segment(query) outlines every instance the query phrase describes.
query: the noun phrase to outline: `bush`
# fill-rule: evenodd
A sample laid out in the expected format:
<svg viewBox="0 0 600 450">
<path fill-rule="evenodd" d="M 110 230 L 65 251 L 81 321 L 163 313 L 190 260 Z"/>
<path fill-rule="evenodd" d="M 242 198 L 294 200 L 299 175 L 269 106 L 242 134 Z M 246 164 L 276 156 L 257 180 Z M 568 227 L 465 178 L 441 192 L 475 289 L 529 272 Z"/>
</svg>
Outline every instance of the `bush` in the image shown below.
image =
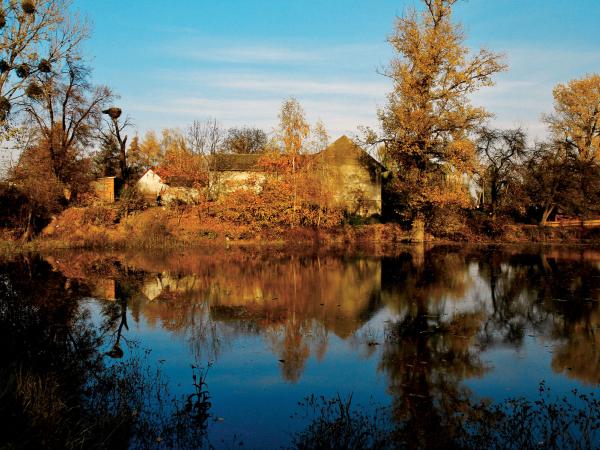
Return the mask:
<svg viewBox="0 0 600 450">
<path fill-rule="evenodd" d="M 114 208 L 107 206 L 98 205 L 100 206 L 93 206 L 85 208 L 83 216 L 83 224 L 87 224 L 99 226 L 106 226 L 116 224 L 119 220 L 119 216 L 118 211 Z"/>
<path fill-rule="evenodd" d="M 249 225 L 259 229 L 271 229 L 279 227 L 286 228 L 293 226 L 320 227 L 327 228 L 340 225 L 344 219 L 344 215 L 341 209 L 328 207 L 298 196 L 294 199 L 294 191 L 290 184 L 280 180 L 273 179 L 264 183 L 260 193 L 250 189 L 240 189 L 230 193 L 215 203 L 211 213 L 218 218 L 239 225 Z"/>
<path fill-rule="evenodd" d="M 133 212 L 142 211 L 146 209 L 148 205 L 144 197 L 135 186 L 128 186 L 121 192 L 118 204 L 119 216 L 122 217 L 127 215 Z"/>
<path fill-rule="evenodd" d="M 466 223 L 466 214 L 462 209 L 458 208 L 438 208 L 430 213 L 426 221 L 426 230 L 436 237 L 460 241 L 468 240 L 472 235 Z"/>
</svg>

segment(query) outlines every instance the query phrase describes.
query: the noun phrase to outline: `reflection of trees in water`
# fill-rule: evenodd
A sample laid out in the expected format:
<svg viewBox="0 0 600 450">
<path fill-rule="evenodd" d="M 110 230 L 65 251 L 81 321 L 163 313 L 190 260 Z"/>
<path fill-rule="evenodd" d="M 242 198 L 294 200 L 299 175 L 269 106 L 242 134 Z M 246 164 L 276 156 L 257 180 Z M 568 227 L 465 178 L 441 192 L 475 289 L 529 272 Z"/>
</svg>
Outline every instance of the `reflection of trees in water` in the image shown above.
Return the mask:
<svg viewBox="0 0 600 450">
<path fill-rule="evenodd" d="M 91 270 L 118 278 L 119 290 L 134 318 L 143 317 L 152 326 L 158 325 L 185 337 L 199 359 L 215 359 L 233 338 L 243 335 L 263 335 L 281 363 L 285 379 L 298 380 L 309 355 L 324 357 L 331 334 L 358 343 L 356 332 L 384 306 L 399 318 L 396 329 L 407 335 L 428 337 L 426 346 L 441 338 L 441 346 L 465 344 L 473 354 L 499 345 L 521 347 L 528 333 L 556 344 L 553 369 L 592 383 L 597 382 L 600 369 L 598 345 L 598 258 L 588 251 L 574 252 L 547 250 L 524 251 L 514 248 L 496 247 L 464 248 L 454 247 L 418 247 L 395 252 L 394 257 L 368 258 L 311 255 L 293 256 L 280 253 L 274 256 L 268 252 L 242 256 L 225 252 L 208 254 L 188 253 L 157 257 L 114 255 L 101 262 L 78 255 L 77 259 L 87 270 L 68 269 L 74 276 Z M 478 332 L 460 339 L 461 327 Z M 121 312 L 118 301 L 106 306 Z M 366 353 L 375 353 L 375 347 L 367 347 Z M 448 344 L 449 338 L 460 340 L 456 343 Z M 581 358 L 589 362 L 584 368 Z"/>
<path fill-rule="evenodd" d="M 484 317 L 481 311 L 477 310 L 450 314 L 444 302 L 463 298 L 470 285 L 463 256 L 458 253 L 438 253 L 434 251 L 417 258 L 408 253 L 394 259 L 385 261 L 383 284 L 382 288 L 387 304 L 399 313 L 399 318 L 389 325 L 379 367 L 388 376 L 388 388 L 393 397 L 392 404 L 392 413 L 397 421 L 414 432 L 411 443 L 406 443 L 411 448 L 443 448 L 447 443 L 438 441 L 443 431 L 452 428 L 453 413 L 461 407 L 465 407 L 468 396 L 461 383 L 464 378 L 483 375 L 485 368 L 474 345 L 476 336 Z"/>
<path fill-rule="evenodd" d="M 130 358 L 126 361 L 110 363 L 102 353 L 104 329 L 92 323 L 87 309 L 80 304 L 83 297 L 90 294 L 87 287 L 52 270 L 48 264 L 37 257 L 22 257 L 0 264 L 0 337 L 3 343 L 0 354 L 3 364 L 0 370 L 0 419 L 3 431 L 0 435 L 0 448 L 125 448 L 129 446 L 148 448 L 157 444 L 159 436 L 167 446 L 186 448 L 206 445 L 206 428 L 197 415 L 188 414 L 182 401 L 170 395 L 159 373 L 150 370 L 142 358 Z M 111 329 L 120 328 L 109 320 L 104 325 Z M 117 323 L 122 315 L 116 313 Z"/>
<path fill-rule="evenodd" d="M 539 253 L 521 254 L 506 254 L 498 249 L 484 253 L 479 262 L 481 276 L 489 281 L 493 309 L 488 315 L 479 340 L 484 347 L 500 342 L 515 346 L 520 346 L 527 331 L 543 339 L 557 344 L 553 355 L 552 366 L 554 370 L 588 383 L 600 384 L 600 340 L 599 336 L 600 318 L 600 270 L 596 262 L 584 258 L 584 253 L 575 251 L 563 252 L 542 249 Z"/>
<path fill-rule="evenodd" d="M 600 383 L 600 370 L 598 345 L 600 274 L 597 265 L 581 260 L 575 262 L 540 254 L 522 254 L 506 252 L 500 249 L 442 251 L 435 249 L 416 256 L 408 253 L 383 261 L 382 296 L 389 307 L 398 313 L 398 318 L 389 325 L 379 367 L 388 375 L 388 389 L 393 396 L 392 409 L 397 421 L 414 432 L 414 447 L 436 447 L 439 436 L 449 432 L 456 426 L 456 412 L 472 410 L 472 401 L 461 381 L 476 376 L 482 376 L 486 370 L 480 358 L 481 351 L 499 345 L 521 346 L 527 332 L 557 344 L 552 363 L 553 369 L 590 383 Z M 477 288 L 475 292 L 467 293 L 478 277 L 486 281 L 488 291 Z M 447 308 L 447 301 L 465 304 L 463 308 Z M 477 271 L 473 271 L 472 261 L 477 263 Z"/>
<path fill-rule="evenodd" d="M 205 258 L 206 265 L 195 265 L 196 272 L 191 274 L 163 271 L 157 274 L 146 274 L 135 289 L 129 289 L 129 302 L 136 305 L 139 312 L 152 327 L 157 325 L 185 337 L 199 360 L 216 359 L 224 346 L 238 335 L 262 334 L 281 363 L 284 379 L 297 381 L 309 356 L 314 353 L 317 358 L 324 358 L 330 331 L 343 338 L 349 337 L 380 308 L 380 262 L 373 259 L 303 258 L 290 257 L 269 263 L 264 261 L 246 264 L 215 264 Z M 120 287 L 128 283 L 126 276 L 117 282 Z"/>
</svg>

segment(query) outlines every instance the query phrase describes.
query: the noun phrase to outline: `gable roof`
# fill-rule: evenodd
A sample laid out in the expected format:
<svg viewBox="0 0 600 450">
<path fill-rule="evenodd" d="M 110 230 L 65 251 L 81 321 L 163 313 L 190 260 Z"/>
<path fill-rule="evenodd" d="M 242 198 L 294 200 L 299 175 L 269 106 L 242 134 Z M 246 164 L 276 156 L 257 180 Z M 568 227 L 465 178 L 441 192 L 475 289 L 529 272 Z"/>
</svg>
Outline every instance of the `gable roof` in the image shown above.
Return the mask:
<svg viewBox="0 0 600 450">
<path fill-rule="evenodd" d="M 217 153 L 212 156 L 211 164 L 214 170 L 219 171 L 259 171 L 263 170 L 259 166 L 259 159 L 265 155 L 259 154 L 233 154 Z"/>
<path fill-rule="evenodd" d="M 316 154 L 317 155 L 327 161 L 332 161 L 339 163 L 346 161 L 355 161 L 357 158 L 362 163 L 372 169 L 380 169 L 383 171 L 388 170 L 381 163 L 374 158 L 361 147 L 345 135 L 343 135 L 322 151 Z"/>
<path fill-rule="evenodd" d="M 164 182 L 164 178 L 160 173 L 160 169 L 156 167 L 153 167 L 146 169 L 138 179 L 138 180 L 144 177 L 146 174 L 151 173 L 152 173 L 160 178 L 161 179 L 159 180 Z"/>
</svg>

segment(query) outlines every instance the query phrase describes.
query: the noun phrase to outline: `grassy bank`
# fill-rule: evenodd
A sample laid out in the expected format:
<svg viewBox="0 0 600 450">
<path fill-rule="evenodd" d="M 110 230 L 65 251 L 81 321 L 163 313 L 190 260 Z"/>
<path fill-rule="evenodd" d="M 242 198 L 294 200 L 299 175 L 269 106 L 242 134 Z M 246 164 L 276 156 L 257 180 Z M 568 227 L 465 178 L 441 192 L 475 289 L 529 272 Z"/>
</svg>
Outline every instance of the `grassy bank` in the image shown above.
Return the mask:
<svg viewBox="0 0 600 450">
<path fill-rule="evenodd" d="M 350 244 L 383 244 L 390 245 L 411 242 L 411 232 L 394 223 L 362 223 L 319 228 L 298 226 L 292 227 L 279 226 L 267 227 L 244 223 L 223 221 L 195 208 L 168 208 L 156 207 L 121 216 L 115 207 L 70 208 L 54 219 L 31 241 L 23 242 L 6 232 L 0 242 L 0 253 L 19 251 L 39 251 L 65 248 L 90 249 L 174 249 L 208 245 L 327 245 L 344 247 Z M 435 235 L 426 234 L 426 240 L 433 242 L 510 243 L 564 243 L 587 244 L 600 242 L 600 229 L 562 228 L 548 228 L 530 225 L 503 224 L 495 227 L 492 234 L 485 228 L 467 224 L 446 234 L 443 229 Z"/>
</svg>

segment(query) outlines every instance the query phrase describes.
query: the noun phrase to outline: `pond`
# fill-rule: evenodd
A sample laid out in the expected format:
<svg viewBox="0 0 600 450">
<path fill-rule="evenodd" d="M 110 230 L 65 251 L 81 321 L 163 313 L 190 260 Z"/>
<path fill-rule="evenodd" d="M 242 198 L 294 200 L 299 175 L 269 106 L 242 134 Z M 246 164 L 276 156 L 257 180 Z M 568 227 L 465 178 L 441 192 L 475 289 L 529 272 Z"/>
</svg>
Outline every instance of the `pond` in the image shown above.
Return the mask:
<svg viewBox="0 0 600 450">
<path fill-rule="evenodd" d="M 5 426 L 0 447 L 143 447 L 345 448 L 382 447 L 437 448 L 598 446 L 599 409 L 595 393 L 600 382 L 600 251 L 587 247 L 419 246 L 381 250 L 267 249 L 249 247 L 205 248 L 167 253 L 67 252 L 13 256 L 0 263 L 0 320 L 5 366 L 1 371 L 0 418 Z"/>
</svg>

